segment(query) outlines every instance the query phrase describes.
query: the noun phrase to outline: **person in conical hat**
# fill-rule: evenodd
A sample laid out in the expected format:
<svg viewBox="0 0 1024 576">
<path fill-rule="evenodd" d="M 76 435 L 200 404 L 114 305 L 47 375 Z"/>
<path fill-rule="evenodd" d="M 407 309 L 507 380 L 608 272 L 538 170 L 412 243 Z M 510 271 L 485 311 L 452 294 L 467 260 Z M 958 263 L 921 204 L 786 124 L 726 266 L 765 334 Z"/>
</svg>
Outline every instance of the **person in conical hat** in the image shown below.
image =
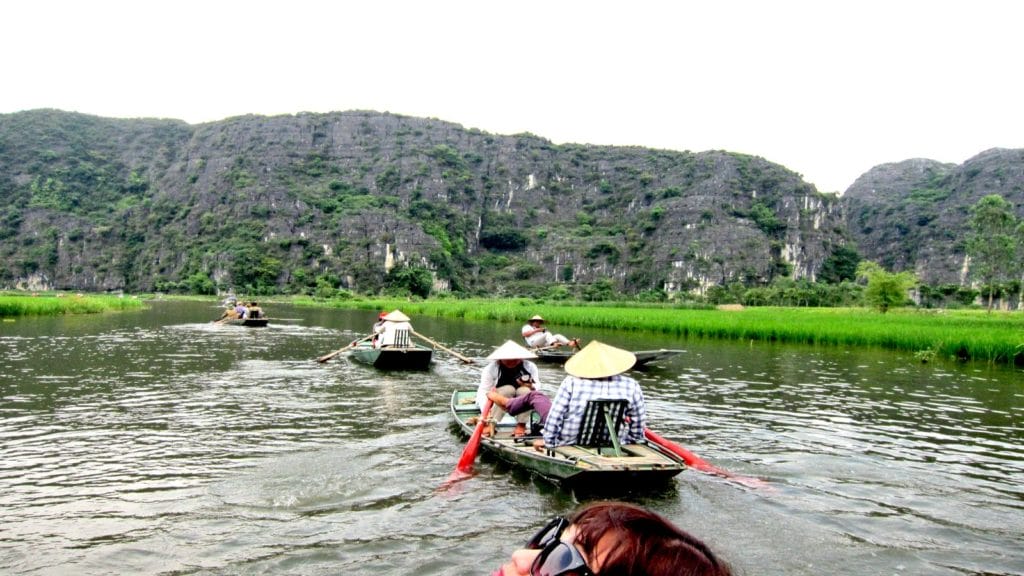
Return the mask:
<svg viewBox="0 0 1024 576">
<path fill-rule="evenodd" d="M 413 330 L 409 317 L 400 311 L 397 309 L 380 317 L 380 322 L 373 328 L 380 333 L 375 342 L 375 346 L 380 347 L 411 346 L 410 336 Z"/>
<path fill-rule="evenodd" d="M 578 339 L 571 340 L 560 334 L 553 334 L 546 329 L 544 318 L 539 315 L 533 315 L 521 329 L 521 333 L 528 346 L 532 348 L 538 348 L 559 347 L 564 345 L 569 346 L 575 349 L 579 349 L 579 344 Z"/>
<path fill-rule="evenodd" d="M 411 319 L 399 310 L 397 309 L 381 317 L 381 319 L 385 321 L 398 322 L 409 322 Z"/>
<path fill-rule="evenodd" d="M 626 413 L 630 423 L 620 431 L 620 440 L 624 445 L 643 441 L 646 424 L 646 407 L 642 391 L 637 381 L 625 374 L 637 361 L 633 353 L 596 341 L 592 341 L 571 357 L 565 364 L 565 371 L 569 374 L 561 383 L 554 399 L 543 429 L 543 439 L 533 442 L 536 448 L 574 444 L 579 433 L 583 412 L 591 399 L 624 399 L 628 401 Z"/>
<path fill-rule="evenodd" d="M 537 356 L 524 347 L 509 340 L 492 352 L 487 358 L 490 362 L 482 371 L 476 398 L 477 403 L 482 411 L 485 406 L 489 392 L 495 392 L 504 398 L 510 399 L 527 396 L 534 391 L 539 379 L 539 372 L 536 365 L 531 360 Z M 506 412 L 504 402 L 496 401 L 492 407 L 488 419 L 492 421 L 484 430 L 485 435 L 493 435 L 494 430 L 493 423 L 501 420 Z M 516 425 L 513 435 L 524 436 L 531 417 L 529 409 L 516 414 Z"/>
</svg>

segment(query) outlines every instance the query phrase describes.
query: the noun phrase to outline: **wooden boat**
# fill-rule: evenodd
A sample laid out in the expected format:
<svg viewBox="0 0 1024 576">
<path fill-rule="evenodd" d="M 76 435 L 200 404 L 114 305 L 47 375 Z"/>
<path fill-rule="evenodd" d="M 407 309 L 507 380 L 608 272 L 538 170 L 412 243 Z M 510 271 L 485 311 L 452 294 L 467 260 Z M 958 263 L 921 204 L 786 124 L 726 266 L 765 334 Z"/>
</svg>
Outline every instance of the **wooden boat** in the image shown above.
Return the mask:
<svg viewBox="0 0 1024 576">
<path fill-rule="evenodd" d="M 648 364 L 680 353 L 683 350 L 663 349 L 656 350 L 632 351 L 637 360 L 633 368 L 642 368 Z M 558 348 L 544 349 L 536 349 L 530 350 L 542 361 L 563 364 L 575 353 L 570 349 L 563 347 Z"/>
<path fill-rule="evenodd" d="M 428 347 L 413 343 L 403 347 L 395 346 L 376 348 L 369 342 L 361 342 L 352 349 L 351 355 L 354 360 L 384 370 L 427 370 L 432 359 L 433 349 Z"/>
<path fill-rule="evenodd" d="M 680 457 L 647 442 L 620 446 L 620 455 L 615 455 L 614 446 L 599 447 L 578 445 L 568 445 L 537 451 L 531 443 L 537 436 L 516 438 L 512 434 L 515 424 L 514 419 L 508 418 L 497 424 L 494 436 L 481 438 L 481 449 L 505 461 L 528 470 L 565 487 L 595 491 L 621 491 L 664 484 L 685 469 L 686 465 Z M 465 391 L 455 390 L 451 399 L 451 412 L 460 432 L 468 437 L 476 427 L 468 422 L 470 418 L 479 416 L 479 409 L 475 403 L 476 390 Z"/>
<path fill-rule="evenodd" d="M 254 327 L 265 327 L 269 324 L 269 319 L 265 317 L 259 318 L 250 318 L 240 319 L 236 318 L 232 319 L 227 319 L 217 322 L 224 324 L 237 326 Z"/>
</svg>

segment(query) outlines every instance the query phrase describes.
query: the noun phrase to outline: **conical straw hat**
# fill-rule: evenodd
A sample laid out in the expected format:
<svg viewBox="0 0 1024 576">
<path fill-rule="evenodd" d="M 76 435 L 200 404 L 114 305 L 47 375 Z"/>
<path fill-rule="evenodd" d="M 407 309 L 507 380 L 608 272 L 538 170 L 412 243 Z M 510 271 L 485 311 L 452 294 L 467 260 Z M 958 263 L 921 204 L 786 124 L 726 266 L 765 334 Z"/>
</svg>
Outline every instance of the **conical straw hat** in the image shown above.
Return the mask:
<svg viewBox="0 0 1024 576">
<path fill-rule="evenodd" d="M 605 378 L 623 373 L 632 367 L 636 361 L 636 357 L 633 353 L 593 340 L 581 350 L 572 356 L 565 364 L 565 371 L 571 375 L 583 378 Z"/>
<path fill-rule="evenodd" d="M 535 315 L 529 319 L 529 322 L 536 321 L 545 322 L 544 318 L 539 315 Z"/>
<path fill-rule="evenodd" d="M 508 340 L 487 357 L 488 360 L 532 359 L 537 358 L 537 356 L 529 350 L 522 346 L 510 340 Z"/>
<path fill-rule="evenodd" d="M 383 317 L 382 319 L 386 321 L 403 322 L 407 322 L 411 319 L 400 311 L 401 310 L 396 309 Z"/>
</svg>

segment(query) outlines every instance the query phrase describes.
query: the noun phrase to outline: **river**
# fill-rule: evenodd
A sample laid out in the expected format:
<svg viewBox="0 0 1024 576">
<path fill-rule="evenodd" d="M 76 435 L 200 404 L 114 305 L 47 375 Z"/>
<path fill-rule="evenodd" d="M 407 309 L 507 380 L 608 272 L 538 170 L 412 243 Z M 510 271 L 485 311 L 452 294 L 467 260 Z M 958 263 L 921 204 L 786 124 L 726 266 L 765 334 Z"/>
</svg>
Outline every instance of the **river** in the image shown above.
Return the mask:
<svg viewBox="0 0 1024 576">
<path fill-rule="evenodd" d="M 568 513 L 589 496 L 574 494 L 484 457 L 476 462 L 476 476 L 441 491 L 464 446 L 449 424 L 448 401 L 454 387 L 474 387 L 478 371 L 439 351 L 429 372 L 387 374 L 352 362 L 344 353 L 323 365 L 313 360 L 368 332 L 374 313 L 264 305 L 272 323 L 266 329 L 211 325 L 219 310 L 211 303 L 154 302 L 144 311 L 82 316 L 16 318 L 0 324 L 0 573 L 43 575 L 86 574 L 488 574 L 551 515 Z M 1024 372 L 1013 368 L 941 362 L 922 364 L 911 355 L 872 350 L 688 340 L 587 330 L 566 333 L 633 349 L 672 348 L 683 352 L 644 371 L 632 372 L 645 389 L 651 428 L 722 468 L 766 481 L 767 488 L 753 488 L 689 469 L 655 493 L 625 493 L 620 497 L 652 508 L 708 542 L 742 575 L 1024 575 Z M 519 325 L 413 317 L 415 330 L 467 356 L 482 358 L 506 339 L 517 340 Z M 541 364 L 543 388 L 551 392 L 564 375 L 560 367 Z"/>
</svg>

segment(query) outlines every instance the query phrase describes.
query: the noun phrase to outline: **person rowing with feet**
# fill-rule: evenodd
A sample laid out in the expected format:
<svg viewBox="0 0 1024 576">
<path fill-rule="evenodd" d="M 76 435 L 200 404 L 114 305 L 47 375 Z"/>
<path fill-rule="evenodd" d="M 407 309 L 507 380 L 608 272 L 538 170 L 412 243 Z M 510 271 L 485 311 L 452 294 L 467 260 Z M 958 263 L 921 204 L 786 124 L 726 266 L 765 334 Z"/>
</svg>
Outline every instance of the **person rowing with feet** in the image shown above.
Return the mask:
<svg viewBox="0 0 1024 576">
<path fill-rule="evenodd" d="M 527 324 L 522 327 L 521 333 L 527 344 L 533 348 L 545 348 L 567 346 L 575 350 L 579 349 L 579 343 L 578 339 L 570 339 L 560 334 L 553 334 L 548 331 L 544 325 L 545 321 L 541 316 L 535 315 L 528 320 Z"/>
</svg>

